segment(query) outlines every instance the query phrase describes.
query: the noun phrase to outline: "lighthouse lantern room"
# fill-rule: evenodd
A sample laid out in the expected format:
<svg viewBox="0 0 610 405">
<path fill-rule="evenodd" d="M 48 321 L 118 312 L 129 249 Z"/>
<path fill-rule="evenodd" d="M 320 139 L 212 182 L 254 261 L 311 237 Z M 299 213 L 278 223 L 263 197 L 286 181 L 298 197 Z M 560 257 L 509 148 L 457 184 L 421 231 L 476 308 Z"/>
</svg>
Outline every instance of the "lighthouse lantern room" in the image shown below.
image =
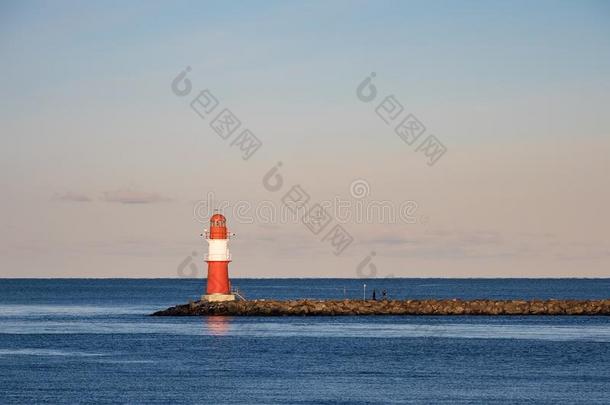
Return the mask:
<svg viewBox="0 0 610 405">
<path fill-rule="evenodd" d="M 206 294 L 202 296 L 202 300 L 209 301 L 231 301 L 235 300 L 235 294 L 232 293 L 228 272 L 228 265 L 231 260 L 228 244 L 228 241 L 231 236 L 226 226 L 226 219 L 221 213 L 215 213 L 210 219 L 210 229 L 205 231 L 204 237 L 208 243 L 208 253 L 205 259 L 208 264 L 208 270 Z"/>
</svg>

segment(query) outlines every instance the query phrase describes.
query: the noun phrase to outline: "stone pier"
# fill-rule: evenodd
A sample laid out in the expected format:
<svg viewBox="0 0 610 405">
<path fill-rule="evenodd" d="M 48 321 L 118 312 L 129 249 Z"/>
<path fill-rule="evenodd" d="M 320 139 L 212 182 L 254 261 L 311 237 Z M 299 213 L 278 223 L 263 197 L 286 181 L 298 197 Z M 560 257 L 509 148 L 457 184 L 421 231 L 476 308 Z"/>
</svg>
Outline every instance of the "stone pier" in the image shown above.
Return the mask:
<svg viewBox="0 0 610 405">
<path fill-rule="evenodd" d="M 610 315 L 610 299 L 598 300 L 462 300 L 455 299 L 447 300 L 426 299 L 422 300 L 323 300 L 304 299 L 300 300 L 257 300 L 214 302 L 199 301 L 173 307 L 151 314 L 155 316 L 192 316 L 213 315 L 236 316 L 333 316 L 388 315 L 437 315 L 441 316 L 472 315 L 503 316 L 519 315 Z"/>
</svg>

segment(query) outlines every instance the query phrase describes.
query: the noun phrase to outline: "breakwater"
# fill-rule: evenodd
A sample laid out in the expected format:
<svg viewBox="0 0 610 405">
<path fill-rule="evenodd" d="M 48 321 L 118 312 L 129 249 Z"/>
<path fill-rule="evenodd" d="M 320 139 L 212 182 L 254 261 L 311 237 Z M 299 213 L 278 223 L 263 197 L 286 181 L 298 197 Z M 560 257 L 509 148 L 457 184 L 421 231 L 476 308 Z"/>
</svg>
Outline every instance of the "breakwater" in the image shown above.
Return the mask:
<svg viewBox="0 0 610 405">
<path fill-rule="evenodd" d="M 440 300 L 429 299 L 421 300 L 316 300 L 302 299 L 304 300 L 254 300 L 223 302 L 199 301 L 173 307 L 151 314 L 155 316 L 190 316 L 213 315 L 240 316 L 338 316 L 361 315 L 606 315 L 610 315 L 610 299 L 602 300 Z"/>
</svg>

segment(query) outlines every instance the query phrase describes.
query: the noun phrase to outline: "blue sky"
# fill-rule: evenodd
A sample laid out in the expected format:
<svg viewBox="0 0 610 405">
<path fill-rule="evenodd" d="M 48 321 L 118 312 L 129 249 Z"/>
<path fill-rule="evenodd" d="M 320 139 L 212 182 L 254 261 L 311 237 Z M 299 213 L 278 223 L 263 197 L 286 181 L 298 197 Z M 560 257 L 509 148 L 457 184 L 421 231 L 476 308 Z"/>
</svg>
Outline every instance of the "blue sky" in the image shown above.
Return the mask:
<svg viewBox="0 0 610 405">
<path fill-rule="evenodd" d="M 3 78 L 9 95 L 15 97 L 51 94 L 59 88 L 81 84 L 102 85 L 105 80 L 159 76 L 177 65 L 190 64 L 197 66 L 202 76 L 229 82 L 222 89 L 229 95 L 244 97 L 248 90 L 261 90 L 253 82 L 268 81 L 270 96 L 298 90 L 303 100 L 311 102 L 325 96 L 335 100 L 342 97 L 341 81 L 371 70 L 381 70 L 396 91 L 412 93 L 414 99 L 462 98 L 480 100 L 510 94 L 528 95 L 561 87 L 595 87 L 600 81 L 605 83 L 610 65 L 610 29 L 607 23 L 610 7 L 606 2 L 553 2 L 310 2 L 303 4 L 280 2 L 202 3 L 179 2 L 171 7 L 163 2 L 88 2 L 5 2 L 2 7 L 1 47 L 6 55 Z"/>
<path fill-rule="evenodd" d="M 290 262 L 305 248 L 320 264 L 330 260 L 330 275 L 350 276 L 364 254 L 377 250 L 377 261 L 397 275 L 570 275 L 583 269 L 587 275 L 607 275 L 610 248 L 604 229 L 609 225 L 608 214 L 593 214 L 608 201 L 607 183 L 610 91 L 610 5 L 606 2 L 236 2 L 14 2 L 0 4 L 0 78 L 1 184 L 5 190 L 3 238 L 6 275 L 174 276 L 176 264 L 201 241 L 191 239 L 201 224 L 192 220 L 192 204 L 210 191 L 231 201 L 273 199 L 260 186 L 260 178 L 276 161 L 283 161 L 286 176 L 308 187 L 320 200 L 344 194 L 356 177 L 369 181 L 373 198 L 395 201 L 417 200 L 431 223 L 416 227 L 356 226 L 358 249 L 343 258 L 332 257 L 297 226 L 258 229 L 256 224 L 239 224 L 249 241 L 237 242 L 250 268 L 235 271 L 247 276 L 282 275 L 282 265 L 271 269 L 265 261 L 284 252 L 296 275 L 320 275 L 320 269 Z M 265 146 L 254 160 L 244 163 L 189 109 L 189 101 L 173 96 L 169 84 L 185 66 L 192 66 L 190 77 L 196 90 L 208 88 L 263 140 Z M 376 117 L 373 106 L 358 101 L 354 89 L 372 71 L 381 96 L 392 94 L 448 147 L 449 153 L 432 168 Z M 161 197 L 136 207 L 103 198 L 126 193 Z M 275 240 L 273 246 L 257 245 L 255 235 Z M 60 198 L 86 195 L 88 202 Z M 159 247 L 153 258 L 146 251 L 152 246 Z M 521 232 L 533 239 L 522 243 Z"/>
</svg>

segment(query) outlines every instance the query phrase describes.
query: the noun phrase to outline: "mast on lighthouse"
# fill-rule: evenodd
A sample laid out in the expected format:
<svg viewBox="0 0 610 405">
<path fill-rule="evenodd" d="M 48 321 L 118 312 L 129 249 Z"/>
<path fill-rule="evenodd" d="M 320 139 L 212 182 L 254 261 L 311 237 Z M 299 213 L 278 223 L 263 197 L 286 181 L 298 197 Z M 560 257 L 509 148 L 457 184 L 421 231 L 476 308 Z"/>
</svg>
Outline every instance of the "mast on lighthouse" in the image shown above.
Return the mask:
<svg viewBox="0 0 610 405">
<path fill-rule="evenodd" d="M 205 259 L 208 264 L 208 270 L 206 294 L 202 296 L 202 300 L 209 301 L 231 301 L 235 300 L 235 296 L 232 292 L 228 272 L 228 265 L 231 260 L 228 244 L 230 236 L 226 226 L 226 219 L 222 214 L 216 213 L 210 219 L 210 229 L 205 231 L 205 237 L 208 244 L 208 253 Z"/>
</svg>

